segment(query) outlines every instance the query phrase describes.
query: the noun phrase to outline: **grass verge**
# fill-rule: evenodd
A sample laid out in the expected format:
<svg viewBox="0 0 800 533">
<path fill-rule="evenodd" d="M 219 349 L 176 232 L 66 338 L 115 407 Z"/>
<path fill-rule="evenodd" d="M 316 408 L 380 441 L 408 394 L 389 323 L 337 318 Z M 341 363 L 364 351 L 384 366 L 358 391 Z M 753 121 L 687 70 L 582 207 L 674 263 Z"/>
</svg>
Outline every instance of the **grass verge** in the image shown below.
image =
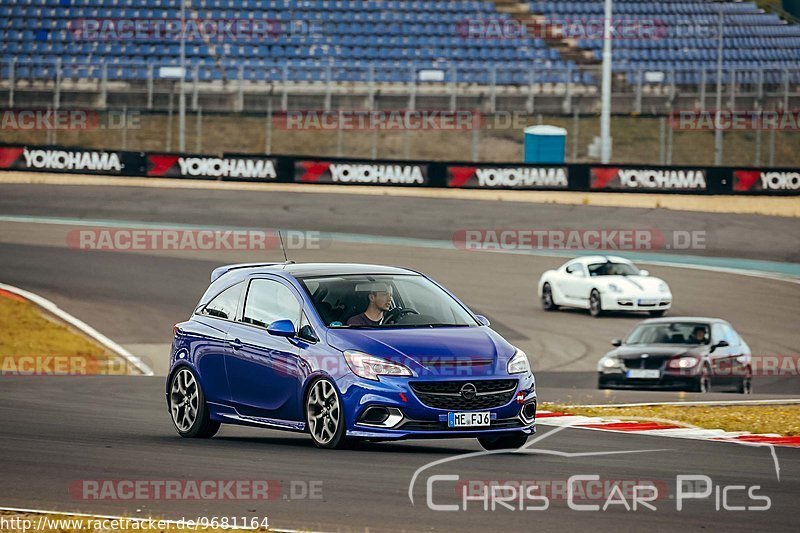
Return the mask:
<svg viewBox="0 0 800 533">
<path fill-rule="evenodd" d="M 2 291 L 0 295 L 0 375 L 39 375 L 62 374 L 88 375 L 95 374 L 125 374 L 138 373 L 128 363 L 94 342 L 78 331 L 43 312 L 38 306 L 16 295 Z"/>
<path fill-rule="evenodd" d="M 579 415 L 618 419 L 623 420 L 650 419 L 662 421 L 669 420 L 708 429 L 722 429 L 728 431 L 746 431 L 757 434 L 772 433 L 788 436 L 800 436 L 800 405 L 773 405 L 687 406 L 674 405 L 664 406 L 612 407 L 595 407 L 565 406 L 553 404 L 542 404 L 543 409 Z"/>
</svg>

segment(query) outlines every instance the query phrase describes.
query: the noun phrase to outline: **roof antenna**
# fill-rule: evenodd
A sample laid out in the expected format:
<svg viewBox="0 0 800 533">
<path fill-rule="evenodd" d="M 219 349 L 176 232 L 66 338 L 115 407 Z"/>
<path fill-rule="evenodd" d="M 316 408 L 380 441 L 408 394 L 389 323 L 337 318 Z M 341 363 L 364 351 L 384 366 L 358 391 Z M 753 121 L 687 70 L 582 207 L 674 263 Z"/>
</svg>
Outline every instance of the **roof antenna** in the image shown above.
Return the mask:
<svg viewBox="0 0 800 533">
<path fill-rule="evenodd" d="M 281 230 L 278 230 L 278 233 L 281 246 L 281 250 L 283 251 L 284 258 L 287 265 L 290 261 L 288 259 L 282 235 Z"/>
</svg>

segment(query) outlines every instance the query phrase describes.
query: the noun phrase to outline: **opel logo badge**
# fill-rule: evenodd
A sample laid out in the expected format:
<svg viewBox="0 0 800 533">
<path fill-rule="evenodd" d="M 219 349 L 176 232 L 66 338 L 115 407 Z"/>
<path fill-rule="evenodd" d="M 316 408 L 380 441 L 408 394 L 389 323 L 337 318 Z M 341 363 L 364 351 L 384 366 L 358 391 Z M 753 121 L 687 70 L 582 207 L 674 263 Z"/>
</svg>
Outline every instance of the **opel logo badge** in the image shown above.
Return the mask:
<svg viewBox="0 0 800 533">
<path fill-rule="evenodd" d="M 477 390 L 474 384 L 470 383 L 466 383 L 461 387 L 460 391 L 460 395 L 466 400 L 470 400 L 474 399 L 477 395 Z"/>
</svg>

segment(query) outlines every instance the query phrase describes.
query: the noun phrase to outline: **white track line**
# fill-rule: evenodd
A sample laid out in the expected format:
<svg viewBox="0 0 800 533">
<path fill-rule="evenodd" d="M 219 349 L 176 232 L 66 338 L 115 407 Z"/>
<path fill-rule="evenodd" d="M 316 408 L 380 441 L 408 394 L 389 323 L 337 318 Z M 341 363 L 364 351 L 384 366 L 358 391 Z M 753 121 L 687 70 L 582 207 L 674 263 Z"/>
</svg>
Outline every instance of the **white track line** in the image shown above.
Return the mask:
<svg viewBox="0 0 800 533">
<path fill-rule="evenodd" d="M 128 520 L 134 522 L 148 522 L 152 517 L 145 518 L 129 516 L 98 515 L 92 514 L 57 511 L 49 510 L 8 507 L 4 507 L 0 506 L 0 511 L 4 511 L 31 514 L 48 514 L 84 518 L 91 518 L 107 520 Z M 278 529 L 269 527 L 269 531 L 285 533 L 293 533 L 301 531 L 294 529 Z M 156 519 L 166 524 L 175 525 L 181 524 L 180 520 Z M 255 530 L 260 528 L 237 527 L 236 530 Z M 220 527 L 214 529 L 235 529 L 230 527 Z M 309 533 L 311 530 L 301 530 Z M 184 520 L 183 525 L 186 525 Z"/>
<path fill-rule="evenodd" d="M 71 315 L 60 308 L 54 303 L 34 293 L 6 284 L 0 283 L 0 289 L 15 294 L 32 302 L 76 328 L 106 348 L 123 358 L 145 375 L 150 376 L 154 375 L 152 369 L 138 357 L 134 355 L 118 344 L 79 319 Z"/>
</svg>

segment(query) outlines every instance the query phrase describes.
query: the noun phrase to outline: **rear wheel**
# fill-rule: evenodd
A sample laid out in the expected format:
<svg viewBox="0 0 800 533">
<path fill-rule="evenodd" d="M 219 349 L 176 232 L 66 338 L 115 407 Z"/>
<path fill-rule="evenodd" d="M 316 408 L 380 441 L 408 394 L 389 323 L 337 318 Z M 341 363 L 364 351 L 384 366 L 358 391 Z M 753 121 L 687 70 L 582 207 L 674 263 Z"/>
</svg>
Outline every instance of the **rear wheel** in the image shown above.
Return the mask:
<svg viewBox="0 0 800 533">
<path fill-rule="evenodd" d="M 541 303 L 544 310 L 549 311 L 557 310 L 558 306 L 554 302 L 552 293 L 552 289 L 549 283 L 545 283 L 542 289 Z"/>
<path fill-rule="evenodd" d="M 528 439 L 528 435 L 524 434 L 515 434 L 511 435 L 489 436 L 478 437 L 478 441 L 485 450 L 501 450 L 505 449 L 510 450 L 514 450 L 518 449 L 524 445 Z"/>
<path fill-rule="evenodd" d="M 192 371 L 187 367 L 182 367 L 174 374 L 171 381 L 169 399 L 169 405 L 173 423 L 177 431 L 182 437 L 191 438 L 209 438 L 216 434 L 220 427 L 220 423 L 210 419 L 208 409 L 201 386 Z"/>
<path fill-rule="evenodd" d="M 596 289 L 592 289 L 589 300 L 589 309 L 591 316 L 596 317 L 601 316 L 603 312 L 602 307 L 602 303 L 599 291 Z"/>
<path fill-rule="evenodd" d="M 306 419 L 308 430 L 315 445 L 321 448 L 342 448 L 347 444 L 345 433 L 345 423 L 343 409 L 334 385 L 327 378 L 321 378 L 314 382 L 309 389 L 306 398 Z"/>
</svg>

